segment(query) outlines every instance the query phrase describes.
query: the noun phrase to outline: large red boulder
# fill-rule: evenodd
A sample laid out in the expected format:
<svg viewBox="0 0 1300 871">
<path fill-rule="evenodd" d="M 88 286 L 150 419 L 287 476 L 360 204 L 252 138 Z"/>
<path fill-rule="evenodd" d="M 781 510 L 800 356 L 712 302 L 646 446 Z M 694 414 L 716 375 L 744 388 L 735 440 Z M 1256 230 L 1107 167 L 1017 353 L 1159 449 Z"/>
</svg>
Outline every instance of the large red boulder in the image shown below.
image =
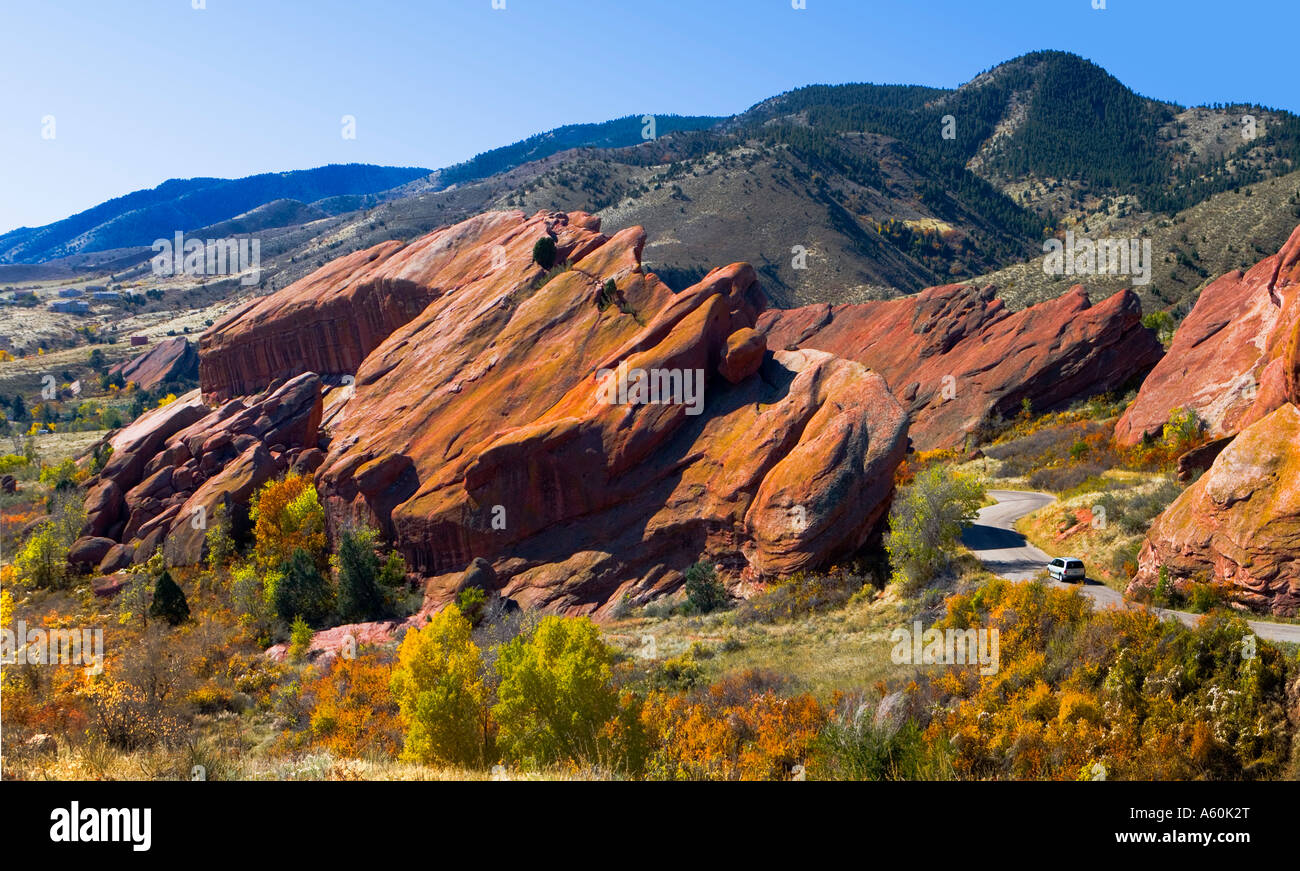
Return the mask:
<svg viewBox="0 0 1300 871">
<path fill-rule="evenodd" d="M 197 491 L 184 502 L 167 525 L 169 529 L 165 536 L 164 555 L 168 563 L 174 565 L 193 565 L 203 560 L 207 524 L 221 506 L 246 506 L 257 489 L 283 470 L 261 444 L 253 444 L 200 486 Z"/>
<path fill-rule="evenodd" d="M 1163 575 L 1177 587 L 1193 581 L 1231 584 L 1234 601 L 1251 609 L 1296 617 L 1300 605 L 1300 408 L 1288 402 L 1241 432 L 1218 456 L 1209 470 L 1160 515 L 1149 530 L 1139 557 L 1139 571 L 1129 586 L 1129 595 L 1140 596 L 1150 593 Z"/>
<path fill-rule="evenodd" d="M 70 548 L 67 560 L 74 568 L 84 571 L 97 566 L 117 543 L 108 538 L 91 536 L 84 536 L 74 541 Z"/>
<path fill-rule="evenodd" d="M 814 305 L 792 310 L 768 310 L 758 321 L 770 347 L 814 348 L 854 360 L 879 373 L 912 414 L 911 437 L 920 450 L 963 446 L 969 433 L 987 419 L 1015 416 L 1025 399 L 1039 412 L 1059 407 L 1075 399 L 1113 390 L 1151 370 L 1163 353 L 1154 333 L 1142 326 L 1140 302 L 1129 290 L 1121 291 L 1093 306 L 1081 285 L 1058 298 L 1015 313 L 1007 310 L 992 288 L 953 285 L 932 288 L 904 298 L 849 305 Z"/>
<path fill-rule="evenodd" d="M 87 483 L 85 536 L 108 542 L 93 562 L 84 553 L 75 561 L 119 568 L 130 561 L 143 562 L 160 546 L 172 565 L 194 564 L 202 559 L 207 524 L 220 505 L 242 512 L 258 486 L 289 469 L 291 460 L 318 449 L 322 411 L 322 380 L 310 371 L 284 382 L 275 381 L 261 394 L 230 400 L 213 409 L 203 404 L 199 390 L 146 414 L 113 437 L 114 450 L 104 469 Z"/>
</svg>

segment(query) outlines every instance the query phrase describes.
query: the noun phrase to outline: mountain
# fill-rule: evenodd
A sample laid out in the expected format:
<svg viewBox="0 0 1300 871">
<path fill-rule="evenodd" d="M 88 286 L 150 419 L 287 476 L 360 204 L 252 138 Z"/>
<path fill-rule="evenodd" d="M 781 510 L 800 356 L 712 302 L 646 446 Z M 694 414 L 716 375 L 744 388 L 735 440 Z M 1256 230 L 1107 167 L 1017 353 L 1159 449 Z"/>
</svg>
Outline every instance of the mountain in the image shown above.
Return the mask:
<svg viewBox="0 0 1300 871">
<path fill-rule="evenodd" d="M 144 246 L 176 232 L 244 233 L 305 223 L 318 218 L 366 209 L 387 198 L 396 198 L 430 190 L 440 190 L 503 172 L 575 147 L 620 148 L 643 142 L 644 116 L 627 116 L 600 123 L 566 125 L 478 155 L 467 161 L 431 173 L 429 169 L 386 167 L 362 164 L 332 165 L 309 170 L 262 174 L 239 179 L 198 178 L 170 180 L 152 189 L 133 192 L 49 225 L 36 228 L 20 228 L 0 236 L 0 263 L 39 263 L 76 254 Z M 714 116 L 654 116 L 655 132 L 660 135 L 709 127 L 722 120 Z"/>
<path fill-rule="evenodd" d="M 441 187 L 478 180 L 513 169 L 525 163 L 545 158 L 565 150 L 583 147 L 620 148 L 638 145 L 653 137 L 683 131 L 707 129 L 725 119 L 715 116 L 637 116 L 631 115 L 599 123 L 566 125 L 528 138 L 519 142 L 482 153 L 469 160 L 442 170 L 435 174 Z M 647 129 L 647 118 L 653 118 L 653 132 Z"/>
<path fill-rule="evenodd" d="M 1008 305 L 1023 307 L 1063 294 L 1075 280 L 1041 274 L 1042 240 L 1066 230 L 1153 238 L 1160 263 L 1154 283 L 1135 288 L 1146 307 L 1185 312 L 1206 280 L 1283 243 L 1290 226 L 1289 213 L 1300 205 L 1300 124 L 1294 115 L 1252 105 L 1186 108 L 1138 95 L 1096 65 L 1066 52 L 1039 52 L 1001 64 L 955 89 L 876 84 L 814 85 L 782 94 L 713 125 L 664 133 L 648 143 L 629 125 L 635 144 L 612 147 L 587 144 L 561 151 L 521 146 L 461 170 L 450 187 L 436 174 L 376 207 L 316 235 L 353 251 L 392 237 L 405 240 L 488 209 L 583 210 L 600 215 L 608 228 L 643 225 L 649 233 L 646 263 L 675 288 L 692 284 L 718 259 L 753 262 L 769 294 L 781 305 L 864 302 L 960 280 L 1006 281 Z M 307 244 L 287 273 L 272 279 L 267 287 L 282 287 L 324 262 L 317 246 Z M 1255 118 L 1255 139 L 1241 137 L 1245 115 Z M 1107 291 L 1133 284 L 1127 277 L 1108 279 Z M 472 179 L 498 166 L 510 169 Z"/>
<path fill-rule="evenodd" d="M 487 210 L 580 210 L 599 215 L 609 229 L 643 225 L 648 235 L 645 263 L 675 289 L 693 284 L 717 261 L 751 261 L 777 304 L 859 303 L 959 281 L 997 284 L 1009 308 L 1022 308 L 1065 294 L 1076 278 L 1042 273 L 1043 239 L 1065 233 L 1151 238 L 1156 260 L 1152 283 L 1133 287 L 1145 309 L 1184 315 L 1208 280 L 1280 247 L 1300 206 L 1300 117 L 1249 104 L 1188 108 L 1139 95 L 1096 65 L 1071 53 L 1036 52 L 1002 63 L 954 89 L 880 84 L 812 85 L 780 94 L 730 118 L 656 116 L 656 137 L 646 142 L 640 115 L 600 123 L 563 126 L 431 173 L 419 172 L 384 191 L 265 199 L 219 217 L 176 217 L 187 196 L 165 201 L 163 187 L 146 193 L 169 225 L 263 234 L 262 291 L 284 287 L 336 257 L 390 240 L 407 241 Z M 124 244 L 126 216 L 105 223 L 93 215 L 107 204 L 62 223 L 0 237 L 0 260 L 27 262 Z M 143 256 L 137 249 L 97 258 L 120 278 Z M 1130 276 L 1097 276 L 1098 288 L 1109 293 L 1134 284 Z M 132 237 L 137 245 L 157 237 L 152 230 Z M 85 268 L 86 254 L 59 262 Z M 1255 138 L 1243 137 L 1247 115 Z"/>
<path fill-rule="evenodd" d="M 70 217 L 42 227 L 17 229 L 0 236 L 0 263 L 37 263 L 78 253 L 151 245 L 156 238 L 170 238 L 177 230 L 188 231 L 240 216 L 278 200 L 294 200 L 301 205 L 332 198 L 373 194 L 429 174 L 427 169 L 350 164 L 281 173 L 267 173 L 239 179 L 198 178 L 169 180 L 152 189 L 136 191 L 111 200 Z M 350 203 L 348 210 L 356 209 L 360 203 Z"/>
</svg>

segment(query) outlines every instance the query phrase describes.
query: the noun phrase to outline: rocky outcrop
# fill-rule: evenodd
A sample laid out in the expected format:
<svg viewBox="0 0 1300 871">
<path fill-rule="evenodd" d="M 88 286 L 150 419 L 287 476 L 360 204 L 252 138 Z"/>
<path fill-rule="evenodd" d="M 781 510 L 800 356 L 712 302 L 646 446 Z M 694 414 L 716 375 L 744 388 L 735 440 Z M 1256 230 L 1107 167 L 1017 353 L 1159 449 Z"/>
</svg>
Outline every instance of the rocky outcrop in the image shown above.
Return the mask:
<svg viewBox="0 0 1300 871">
<path fill-rule="evenodd" d="M 1163 571 L 1176 587 L 1191 581 L 1214 581 L 1230 584 L 1234 601 L 1250 609 L 1295 617 L 1300 606 L 1300 409 L 1288 402 L 1241 432 L 1219 455 L 1208 471 L 1184 492 L 1152 525 L 1139 556 L 1139 569 L 1127 593 L 1140 598 L 1152 592 Z"/>
<path fill-rule="evenodd" d="M 141 389 L 150 390 L 163 383 L 191 381 L 198 375 L 199 355 L 194 345 L 185 337 L 179 336 L 161 342 L 150 350 L 129 360 L 114 366 L 108 371 L 110 375 L 121 374 L 126 381 L 133 383 Z"/>
<path fill-rule="evenodd" d="M 223 504 L 237 517 L 257 487 L 296 464 L 305 454 L 318 451 L 322 382 L 314 373 L 305 373 L 252 397 L 230 400 L 213 409 L 203 403 L 198 389 L 144 415 L 109 440 L 113 450 L 103 470 L 87 482 L 86 524 L 68 559 L 78 565 L 97 565 L 105 573 L 145 560 L 161 546 L 170 565 L 195 564 L 202 559 L 207 522 Z"/>
<path fill-rule="evenodd" d="M 1298 227 L 1282 251 L 1243 274 L 1231 272 L 1208 287 L 1174 338 L 1169 354 L 1176 364 L 1157 368 L 1120 424 L 1127 439 L 1143 433 L 1143 420 L 1153 423 L 1165 407 L 1192 406 L 1213 431 L 1227 434 L 1180 460 L 1180 478 L 1211 461 L 1207 471 L 1153 522 L 1139 556 L 1139 569 L 1127 592 L 1137 598 L 1148 596 L 1163 575 L 1177 587 L 1193 581 L 1213 581 L 1228 585 L 1238 606 L 1294 617 L 1300 609 L 1300 231 Z M 1224 386 L 1257 382 L 1259 388 L 1235 393 Z"/>
<path fill-rule="evenodd" d="M 607 238 L 586 215 L 506 213 L 496 235 L 459 251 L 471 266 L 446 266 L 462 283 L 443 281 L 427 306 L 378 345 L 359 365 L 347 404 L 334 420 L 330 448 L 316 478 L 332 524 L 361 519 L 377 524 L 398 544 L 412 569 L 429 577 L 428 602 L 448 601 L 474 558 L 486 559 L 498 591 L 525 606 L 566 613 L 600 613 L 625 596 L 637 602 L 677 588 L 684 569 L 701 558 L 718 564 L 732 589 L 849 555 L 871 537 L 887 507 L 894 471 L 906 451 L 907 418 L 882 379 L 855 363 L 811 350 L 768 353 L 753 328 L 765 302 L 751 267 L 733 263 L 677 295 L 640 266 L 644 232 L 634 227 Z M 556 231 L 572 267 L 545 280 L 529 254 L 538 234 Z M 620 306 L 600 306 L 607 280 L 615 281 Z M 487 269 L 496 239 L 510 240 L 493 269 Z M 643 378 L 654 382 L 654 394 L 639 395 Z"/>
<path fill-rule="evenodd" d="M 907 415 L 882 378 L 855 362 L 813 349 L 771 351 L 756 323 L 766 303 L 751 266 L 732 263 L 678 294 L 640 267 L 645 232 L 633 227 L 607 237 L 586 213 L 486 214 L 404 245 L 392 242 L 343 258 L 216 324 L 200 341 L 201 388 L 115 434 L 109 464 L 88 483 L 87 522 L 77 557 L 105 572 L 148 557 L 159 546 L 171 564 L 195 563 L 203 557 L 204 530 L 194 517 L 210 518 L 221 505 L 243 506 L 262 483 L 290 469 L 314 475 L 332 531 L 353 520 L 377 524 L 427 582 L 425 614 L 471 582 L 520 605 L 565 613 L 602 613 L 624 598 L 639 601 L 677 589 L 692 562 L 709 560 L 733 590 L 742 594 L 764 580 L 850 556 L 878 533 L 907 444 Z M 556 241 L 558 269 L 547 271 L 532 261 L 533 245 L 544 235 Z M 374 628 L 387 638 L 398 627 Z"/>
<path fill-rule="evenodd" d="M 410 321 L 448 290 L 492 281 L 507 263 L 530 263 L 533 244 L 541 234 L 551 233 L 557 241 L 557 262 L 578 258 L 604 238 L 593 229 L 599 222 L 583 214 L 541 213 L 528 220 L 519 212 L 489 212 L 405 244 L 393 240 L 337 259 L 275 294 L 258 299 L 214 324 L 201 338 L 200 378 L 204 393 L 217 401 L 262 390 L 275 378 L 289 378 L 308 370 L 324 375 L 354 373 L 368 354 L 395 330 Z"/>
<path fill-rule="evenodd" d="M 954 285 L 932 288 L 902 299 L 836 306 L 824 305 L 764 312 L 757 325 L 771 348 L 813 348 L 858 362 L 881 375 L 912 414 L 911 437 L 920 450 L 963 446 L 968 434 L 988 418 L 1013 417 L 1027 398 L 1036 411 L 1046 411 L 1076 399 L 1113 390 L 1146 373 L 1158 362 L 1163 351 L 1153 332 L 1142 326 L 1140 302 L 1130 291 L 1122 291 L 1093 306 L 1081 285 L 1060 297 L 1015 313 L 1008 311 L 991 288 Z"/>
<path fill-rule="evenodd" d="M 1296 229 L 1282 249 L 1244 272 L 1236 271 L 1223 275 L 1206 287 L 1176 332 L 1167 354 L 1144 381 L 1136 399 L 1116 425 L 1116 441 L 1129 446 L 1160 432 L 1173 410 L 1184 407 L 1194 410 L 1212 437 L 1230 435 L 1268 415 L 1294 394 L 1298 376 L 1285 365 L 1285 351 L 1300 325 L 1300 227 Z"/>
</svg>

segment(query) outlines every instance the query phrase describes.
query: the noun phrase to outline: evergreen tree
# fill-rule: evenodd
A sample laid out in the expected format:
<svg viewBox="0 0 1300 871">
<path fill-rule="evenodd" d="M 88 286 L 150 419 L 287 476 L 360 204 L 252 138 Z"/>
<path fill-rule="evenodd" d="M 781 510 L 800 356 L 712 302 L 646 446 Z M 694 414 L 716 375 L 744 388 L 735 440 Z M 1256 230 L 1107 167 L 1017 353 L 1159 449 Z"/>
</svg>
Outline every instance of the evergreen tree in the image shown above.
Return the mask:
<svg viewBox="0 0 1300 871">
<path fill-rule="evenodd" d="M 302 548 L 297 548 L 281 568 L 282 575 L 274 590 L 274 605 L 277 615 L 287 623 L 292 623 L 295 617 L 301 617 L 310 624 L 319 624 L 328 615 L 331 605 L 329 584 L 317 567 L 310 554 Z"/>
<path fill-rule="evenodd" d="M 555 240 L 549 236 L 543 236 L 537 240 L 533 248 L 532 255 L 532 260 L 545 270 L 551 269 L 555 264 L 557 253 Z"/>
<path fill-rule="evenodd" d="M 377 583 L 380 567 L 379 561 L 368 541 L 351 530 L 345 530 L 342 534 L 338 552 L 338 610 L 341 618 L 346 622 L 357 622 L 378 619 L 386 616 L 387 607 L 384 596 Z"/>
<path fill-rule="evenodd" d="M 152 602 L 148 612 L 149 616 L 162 619 L 174 627 L 190 618 L 190 610 L 184 593 L 171 577 L 169 572 L 165 570 L 159 576 L 155 585 Z"/>
</svg>

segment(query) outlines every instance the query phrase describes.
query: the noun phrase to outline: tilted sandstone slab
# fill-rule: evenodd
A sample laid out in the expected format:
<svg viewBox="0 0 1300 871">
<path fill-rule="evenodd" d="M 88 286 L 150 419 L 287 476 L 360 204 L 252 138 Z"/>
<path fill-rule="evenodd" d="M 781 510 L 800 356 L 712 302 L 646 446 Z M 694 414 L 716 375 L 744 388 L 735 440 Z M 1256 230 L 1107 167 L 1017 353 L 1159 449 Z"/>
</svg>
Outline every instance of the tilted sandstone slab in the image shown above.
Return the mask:
<svg viewBox="0 0 1300 871">
<path fill-rule="evenodd" d="M 1300 609 L 1300 409 L 1288 402 L 1240 432 L 1218 456 L 1210 469 L 1175 500 L 1153 523 L 1139 555 L 1139 571 L 1128 587 L 1128 595 L 1138 596 L 1151 592 L 1159 581 L 1162 569 L 1176 586 L 1188 581 L 1215 581 L 1231 583 L 1234 601 L 1253 610 L 1294 617 Z"/>
<path fill-rule="evenodd" d="M 150 390 L 163 383 L 194 378 L 198 373 L 199 356 L 194 344 L 182 335 L 163 341 L 147 352 L 110 368 L 109 375 L 121 374 L 126 381 L 133 383 L 141 389 Z"/>
<path fill-rule="evenodd" d="M 951 285 L 931 288 L 906 298 L 850 305 L 815 305 L 792 310 L 767 310 L 758 321 L 770 347 L 814 348 L 856 361 L 879 373 L 912 414 L 911 437 L 917 449 L 962 447 L 968 433 L 989 417 L 1013 417 L 1027 398 L 1037 412 L 1049 410 L 1079 398 L 1113 390 L 1152 369 L 1163 351 L 1153 332 L 1142 326 L 1140 302 L 1129 290 L 1121 291 L 1093 306 L 1081 285 L 1055 299 L 1012 314 L 990 288 Z"/>
<path fill-rule="evenodd" d="M 592 244 L 573 246 L 572 267 L 545 280 L 529 258 L 534 237 L 525 236 L 491 272 L 471 273 L 461 286 L 445 285 L 425 309 L 382 342 L 357 369 L 352 397 L 335 419 L 330 450 L 316 477 L 333 526 L 359 519 L 378 524 L 398 544 L 414 570 L 431 577 L 429 599 L 435 603 L 451 597 L 474 558 L 487 558 L 500 591 L 527 606 L 563 613 L 601 613 L 624 596 L 639 601 L 680 586 L 683 570 L 701 557 L 717 563 L 734 587 L 851 554 L 875 531 L 888 503 L 895 469 L 906 451 L 906 416 L 881 378 L 848 361 L 812 351 L 766 354 L 752 329 L 765 302 L 751 266 L 738 263 L 715 271 L 677 295 L 639 265 L 644 231 L 632 227 L 609 238 L 596 234 L 593 219 L 579 215 Z M 618 383 L 636 383 L 637 373 L 676 373 L 677 401 L 649 402 L 618 394 Z M 552 232 L 572 232 L 575 216 L 549 215 Z M 618 289 L 608 305 L 603 288 L 609 279 Z M 470 249 L 463 254 L 477 263 L 485 252 Z M 527 234 L 545 232 L 546 224 L 532 223 Z"/>
<path fill-rule="evenodd" d="M 1229 435 L 1265 416 L 1286 401 L 1288 388 L 1296 379 L 1294 366 L 1287 372 L 1284 354 L 1300 318 L 1300 226 L 1278 253 L 1264 259 L 1245 272 L 1235 271 L 1221 276 L 1203 290 L 1191 312 L 1179 326 L 1167 354 L 1144 381 L 1137 398 L 1116 424 L 1116 441 L 1129 446 L 1160 432 L 1173 410 L 1184 407 L 1194 410 L 1214 437 Z"/>
<path fill-rule="evenodd" d="M 599 222 L 579 212 L 561 219 L 544 212 L 526 220 L 521 212 L 488 212 L 405 244 L 394 240 L 336 259 L 279 292 L 258 299 L 214 324 L 200 339 L 200 376 L 203 393 L 217 400 L 262 391 L 274 378 L 291 378 L 307 370 L 323 375 L 355 373 L 364 358 L 396 329 L 411 320 L 448 288 L 462 287 L 492 275 L 508 261 L 529 261 L 534 241 L 550 229 L 557 237 L 557 262 L 578 257 L 605 239 L 593 229 Z"/>
</svg>

